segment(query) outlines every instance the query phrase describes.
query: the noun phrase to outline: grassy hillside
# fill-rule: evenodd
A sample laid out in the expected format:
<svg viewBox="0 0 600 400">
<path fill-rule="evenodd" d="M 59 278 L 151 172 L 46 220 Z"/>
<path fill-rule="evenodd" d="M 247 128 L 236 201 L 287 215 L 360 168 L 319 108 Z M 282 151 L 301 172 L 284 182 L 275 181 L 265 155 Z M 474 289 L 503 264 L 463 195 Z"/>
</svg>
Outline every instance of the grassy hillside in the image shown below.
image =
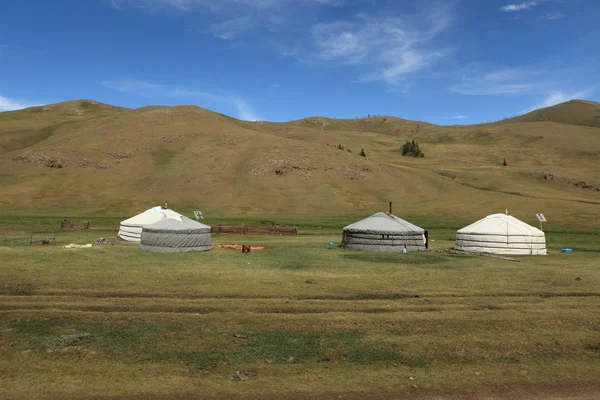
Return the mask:
<svg viewBox="0 0 600 400">
<path fill-rule="evenodd" d="M 572 100 L 567 102 L 554 106 L 533 111 L 524 115 L 503 121 L 500 123 L 521 122 L 534 122 L 545 121 L 556 122 L 564 124 L 600 127 L 600 104 L 595 102 L 580 100 Z"/>
<path fill-rule="evenodd" d="M 551 120 L 530 122 L 527 116 L 495 124 L 445 127 L 391 117 L 342 120 L 314 117 L 286 123 L 244 122 L 194 106 L 152 107 L 130 110 L 86 100 L 69 102 L 0 114 L 0 206 L 3 214 L 102 215 L 126 216 L 165 201 L 180 211 L 199 209 L 210 215 L 230 216 L 257 215 L 360 215 L 385 208 L 388 201 L 394 201 L 397 215 L 415 219 L 433 215 L 462 223 L 507 208 L 516 216 L 533 224 L 535 212 L 544 212 L 556 227 L 595 227 L 600 216 L 600 127 L 573 125 L 569 121 L 594 120 L 600 113 L 589 112 L 595 102 L 571 102 L 538 111 L 557 116 Z M 426 156 L 419 159 L 401 156 L 401 146 L 407 140 L 417 140 Z M 362 148 L 368 157 L 357 155 Z M 509 166 L 501 166 L 505 158 Z"/>
</svg>

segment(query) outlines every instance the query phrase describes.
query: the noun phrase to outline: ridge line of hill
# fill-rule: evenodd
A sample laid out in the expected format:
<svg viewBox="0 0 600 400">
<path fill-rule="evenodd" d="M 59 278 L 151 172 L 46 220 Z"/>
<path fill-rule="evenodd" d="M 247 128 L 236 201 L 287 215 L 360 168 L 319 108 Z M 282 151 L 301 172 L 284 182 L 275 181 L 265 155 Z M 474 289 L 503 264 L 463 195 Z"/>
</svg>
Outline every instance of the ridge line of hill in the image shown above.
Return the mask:
<svg viewBox="0 0 600 400">
<path fill-rule="evenodd" d="M 600 103 L 579 99 L 568 101 L 560 104 L 535 110 L 525 114 L 500 120 L 495 122 L 471 124 L 459 124 L 451 126 L 463 126 L 467 127 L 526 122 L 552 122 L 570 125 L 575 125 L 595 127 L 600 127 Z M 215 114 L 219 114 L 229 118 L 235 118 L 195 105 L 181 105 L 171 106 L 151 105 L 135 108 L 116 106 L 87 99 L 73 100 L 39 106 L 31 107 L 20 110 L 1 112 L 0 116 L 11 113 L 28 113 L 47 112 L 57 108 L 66 114 L 75 115 L 84 115 L 86 111 L 93 108 L 100 109 L 106 112 L 110 111 L 133 112 L 143 112 L 161 108 L 198 108 Z M 309 116 L 294 120 L 282 122 L 260 121 L 243 121 L 251 123 L 286 124 L 299 124 L 308 123 L 325 126 L 341 122 L 348 123 L 354 121 L 375 121 L 412 123 L 417 124 L 439 126 L 425 121 L 409 120 L 390 115 L 384 116 L 377 115 L 368 117 L 352 119 L 334 118 L 323 116 Z"/>
</svg>

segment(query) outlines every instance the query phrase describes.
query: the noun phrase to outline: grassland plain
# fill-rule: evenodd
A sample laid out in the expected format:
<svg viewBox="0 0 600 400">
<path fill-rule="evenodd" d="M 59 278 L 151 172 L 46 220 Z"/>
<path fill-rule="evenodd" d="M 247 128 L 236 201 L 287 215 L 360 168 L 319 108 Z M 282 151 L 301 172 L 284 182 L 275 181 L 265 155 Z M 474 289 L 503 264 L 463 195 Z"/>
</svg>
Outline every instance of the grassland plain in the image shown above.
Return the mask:
<svg viewBox="0 0 600 400">
<path fill-rule="evenodd" d="M 109 246 L 69 250 L 59 247 L 70 242 L 90 243 L 99 236 L 112 237 L 119 218 L 88 218 L 98 230 L 57 232 L 57 243 L 47 246 L 0 246 L 0 398 L 79 399 L 305 398 L 386 399 L 596 399 L 600 390 L 600 271 L 597 266 L 600 243 L 597 230 L 548 231 L 549 256 L 519 257 L 516 263 L 487 257 L 438 253 L 381 254 L 352 252 L 326 246 L 331 240 L 339 244 L 341 227 L 352 215 L 327 218 L 290 216 L 283 218 L 303 227 L 300 237 L 249 237 L 222 235 L 213 237 L 214 244 L 245 243 L 264 245 L 266 249 L 248 254 L 217 248 L 209 253 L 161 254 L 141 252 L 137 247 Z M 32 219 L 39 227 L 54 228 L 61 218 L 19 217 L 3 218 L 3 238 L 25 234 Z M 421 220 L 422 225 L 445 225 L 431 230 L 432 250 L 452 247 L 453 221 Z M 239 370 L 250 378 L 244 382 L 230 379 Z M 261 217 L 242 219 L 247 223 L 261 225 Z M 241 222 L 231 218 L 209 222 Z M 567 244 L 574 253 L 560 253 Z M 234 338 L 235 334 L 247 335 L 247 339 Z"/>
</svg>

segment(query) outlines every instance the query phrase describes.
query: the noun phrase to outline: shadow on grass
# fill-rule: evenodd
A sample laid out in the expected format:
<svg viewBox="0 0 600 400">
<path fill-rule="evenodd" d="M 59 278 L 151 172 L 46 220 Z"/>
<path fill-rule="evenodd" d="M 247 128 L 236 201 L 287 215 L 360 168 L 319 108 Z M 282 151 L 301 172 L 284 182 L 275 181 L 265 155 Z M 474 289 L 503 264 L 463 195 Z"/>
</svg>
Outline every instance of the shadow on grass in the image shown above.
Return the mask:
<svg viewBox="0 0 600 400">
<path fill-rule="evenodd" d="M 148 362 L 179 361 L 191 368 L 200 370 L 226 363 L 263 363 L 266 359 L 275 364 L 302 363 L 328 361 L 364 364 L 387 362 L 423 368 L 427 363 L 423 359 L 407 357 L 389 346 L 380 347 L 366 342 L 366 332 L 355 330 L 305 331 L 273 330 L 247 331 L 199 331 L 174 325 L 124 321 L 118 324 L 103 325 L 91 324 L 69 318 L 18 318 L 8 323 L 12 329 L 1 337 L 17 349 L 28 348 L 40 351 L 71 346 L 83 346 L 92 349 L 101 349 L 107 356 L 132 362 Z M 234 339 L 234 333 L 244 333 L 248 338 L 244 340 Z"/>
<path fill-rule="evenodd" d="M 321 265 L 315 265 L 308 263 L 296 262 L 292 262 L 290 263 L 284 264 L 280 266 L 279 265 L 279 269 L 288 270 L 297 270 L 316 269 L 320 269 L 324 267 Z"/>
</svg>

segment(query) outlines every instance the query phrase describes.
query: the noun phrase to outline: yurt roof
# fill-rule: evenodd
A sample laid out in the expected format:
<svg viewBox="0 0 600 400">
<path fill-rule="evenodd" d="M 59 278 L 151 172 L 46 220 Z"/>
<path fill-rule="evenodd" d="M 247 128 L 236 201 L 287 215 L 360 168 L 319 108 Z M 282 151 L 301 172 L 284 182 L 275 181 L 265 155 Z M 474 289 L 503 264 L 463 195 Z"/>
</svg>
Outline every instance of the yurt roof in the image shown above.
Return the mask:
<svg viewBox="0 0 600 400">
<path fill-rule="evenodd" d="M 181 216 L 181 219 L 164 219 L 153 224 L 145 226 L 144 229 L 146 231 L 159 232 L 170 232 L 183 231 L 191 233 L 205 233 L 211 231 L 211 227 L 198 222 L 184 216 Z"/>
<path fill-rule="evenodd" d="M 391 214 L 387 214 L 383 212 L 379 212 L 367 218 L 347 226 L 342 229 L 345 231 L 364 232 L 375 233 L 406 232 L 413 232 L 424 233 L 424 229 L 421 228 Z"/>
<path fill-rule="evenodd" d="M 155 223 L 164 219 L 170 219 L 181 220 L 182 215 L 170 209 L 163 209 L 160 205 L 147 210 L 139 214 L 121 222 L 122 225 L 131 225 L 142 226 L 151 224 Z"/>
<path fill-rule="evenodd" d="M 478 221 L 459 230 L 458 233 L 469 234 L 481 234 L 510 235 L 544 236 L 544 233 L 540 230 L 510 215 L 500 213 L 498 214 L 492 214 Z"/>
</svg>

